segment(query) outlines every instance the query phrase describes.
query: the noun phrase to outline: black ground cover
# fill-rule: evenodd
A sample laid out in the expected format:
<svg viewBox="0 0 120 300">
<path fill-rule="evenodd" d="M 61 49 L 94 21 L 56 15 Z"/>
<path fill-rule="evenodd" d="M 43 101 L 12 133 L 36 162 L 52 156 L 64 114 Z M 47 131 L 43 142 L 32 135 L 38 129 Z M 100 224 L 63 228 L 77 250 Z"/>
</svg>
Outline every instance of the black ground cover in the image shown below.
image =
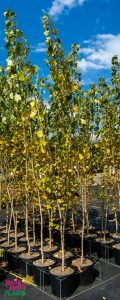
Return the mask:
<svg viewBox="0 0 120 300">
<path fill-rule="evenodd" d="M 96 273 L 97 276 L 93 284 L 84 287 L 80 286 L 77 289 L 74 293 L 69 299 L 82 300 L 120 300 L 120 267 L 113 264 L 113 262 L 108 262 L 103 260 L 99 260 L 101 261 L 95 265 Z M 12 282 L 15 278 L 15 276 L 10 273 L 6 272 L 5 271 L 4 276 L 4 277 L 0 277 L 2 278 L 0 286 L 0 300 L 10 300 L 8 299 L 15 300 L 43 300 L 58 299 L 53 296 L 51 292 L 51 288 L 50 287 L 46 287 L 44 288 L 44 292 L 42 291 L 37 287 L 30 285 L 25 285 L 25 288 L 23 292 L 17 294 L 12 292 L 11 293 L 7 292 L 8 288 L 6 285 L 6 280 L 11 280 Z M 2 276 L 3 272 L 1 270 L 1 276 Z M 98 272 L 99 270 L 99 274 L 98 276 Z M 22 279 L 17 279 L 20 280 Z"/>
</svg>

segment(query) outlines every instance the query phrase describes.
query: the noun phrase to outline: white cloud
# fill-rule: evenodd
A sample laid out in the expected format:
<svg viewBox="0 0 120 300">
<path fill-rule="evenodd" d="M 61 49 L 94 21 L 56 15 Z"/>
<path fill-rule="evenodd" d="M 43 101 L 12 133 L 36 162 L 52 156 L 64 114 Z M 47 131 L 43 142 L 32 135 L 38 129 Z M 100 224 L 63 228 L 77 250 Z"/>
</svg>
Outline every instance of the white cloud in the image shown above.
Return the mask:
<svg viewBox="0 0 120 300">
<path fill-rule="evenodd" d="M 51 8 L 49 10 L 49 14 L 53 17 L 58 17 L 64 10 L 65 9 L 70 9 L 75 6 L 80 5 L 78 6 L 82 6 L 86 0 L 53 0 L 53 2 Z"/>
<path fill-rule="evenodd" d="M 46 52 L 47 51 L 46 44 L 43 42 L 39 43 L 38 43 L 36 47 L 34 46 L 30 47 L 32 48 L 32 52 L 41 53 Z"/>
<path fill-rule="evenodd" d="M 109 69 L 111 66 L 111 60 L 114 55 L 118 55 L 119 60 L 120 58 L 120 34 L 115 35 L 109 34 L 97 34 L 94 39 L 86 40 L 83 43 L 87 45 L 88 46 L 80 49 L 80 53 L 82 54 L 82 58 L 79 62 L 78 60 L 78 67 L 84 72 L 88 71 L 90 69 L 98 70 L 103 69 Z"/>
</svg>

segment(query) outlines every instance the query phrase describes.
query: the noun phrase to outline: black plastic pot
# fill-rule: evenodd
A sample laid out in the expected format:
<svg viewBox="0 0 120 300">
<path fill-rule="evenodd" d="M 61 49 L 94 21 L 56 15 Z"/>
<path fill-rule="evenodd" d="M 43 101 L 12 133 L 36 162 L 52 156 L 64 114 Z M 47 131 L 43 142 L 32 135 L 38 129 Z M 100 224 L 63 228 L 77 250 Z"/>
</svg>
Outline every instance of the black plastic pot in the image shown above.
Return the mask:
<svg viewBox="0 0 120 300">
<path fill-rule="evenodd" d="M 96 234 L 91 234 L 93 233 L 90 234 L 84 238 L 84 254 L 87 255 L 87 254 L 90 255 L 96 252 L 95 241 L 94 243 L 96 236 Z"/>
<path fill-rule="evenodd" d="M 51 273 L 52 269 L 50 272 L 50 276 L 52 292 L 55 296 L 65 298 L 63 297 L 68 297 L 72 295 L 74 292 L 76 288 L 75 275 L 75 273 L 69 274 L 71 275 L 63 276 L 57 276 Z"/>
<path fill-rule="evenodd" d="M 14 243 L 8 245 L 6 244 L 7 245 L 1 244 L 1 246 L 4 250 L 4 256 L 7 261 L 8 257 L 8 250 L 14 247 Z"/>
<path fill-rule="evenodd" d="M 96 234 L 96 228 L 94 226 L 90 226 L 89 231 L 90 234 Z"/>
<path fill-rule="evenodd" d="M 100 230 L 96 232 L 97 236 L 103 238 L 103 234 L 102 234 L 101 230 Z M 106 238 L 110 238 L 110 231 L 108 230 L 106 230 L 105 236 Z"/>
<path fill-rule="evenodd" d="M 25 258 L 25 257 L 23 258 L 19 256 L 19 266 L 20 270 L 19 271 L 22 276 L 25 277 L 28 275 L 31 276 L 33 275 L 33 267 L 32 262 L 37 259 L 38 259 L 40 255 L 39 256 L 39 252 L 38 255 L 34 257 L 34 256 L 30 258 Z"/>
<path fill-rule="evenodd" d="M 77 282 L 79 282 L 79 285 L 84 286 L 88 285 L 93 283 L 94 279 L 94 272 L 93 265 L 88 267 L 82 272 L 76 273 Z"/>
<path fill-rule="evenodd" d="M 114 255 L 115 263 L 120 266 L 120 248 L 118 250 L 117 245 L 118 244 L 116 244 L 113 249 L 115 249 L 113 251 Z M 120 242 L 119 245 L 120 246 Z"/>
<path fill-rule="evenodd" d="M 53 264 L 49 266 L 45 267 L 47 266 L 41 266 L 41 267 L 38 265 L 37 264 L 38 260 L 37 259 L 34 263 L 33 261 L 33 275 L 35 284 L 36 284 L 40 287 L 46 286 L 50 285 L 50 268 L 55 266 L 55 261 L 53 261 Z"/>
<path fill-rule="evenodd" d="M 112 257 L 113 257 L 113 250 L 111 246 L 112 246 L 113 240 L 110 241 L 112 242 L 104 243 L 103 242 L 101 243 L 102 242 L 96 240 L 97 252 L 98 257 L 101 258 L 108 259 Z"/>
<path fill-rule="evenodd" d="M 0 283 L 2 283 L 7 277 L 7 275 L 5 271 L 0 269 Z"/>
<path fill-rule="evenodd" d="M 20 248 L 18 252 L 12 251 L 12 249 L 9 249 L 7 252 L 8 265 L 9 269 L 13 271 L 17 269 L 19 269 L 20 265 L 19 267 L 19 255 L 26 251 L 26 248 L 23 249 L 23 247 Z"/>
<path fill-rule="evenodd" d="M 34 244 L 30 245 L 30 251 L 33 251 L 38 252 L 40 247 L 40 241 L 36 241 L 36 242 L 35 246 Z"/>
<path fill-rule="evenodd" d="M 94 272 L 94 267 L 93 269 L 94 264 L 92 260 L 90 258 L 91 264 L 89 265 L 84 265 L 84 263 L 81 267 L 81 271 L 79 271 L 76 264 L 74 265 L 75 267 L 76 272 L 75 273 L 75 280 L 77 284 L 78 287 L 78 285 L 85 286 L 93 283 L 95 277 Z M 79 261 L 80 257 L 79 257 L 75 260 L 77 261 L 78 258 Z"/>
</svg>

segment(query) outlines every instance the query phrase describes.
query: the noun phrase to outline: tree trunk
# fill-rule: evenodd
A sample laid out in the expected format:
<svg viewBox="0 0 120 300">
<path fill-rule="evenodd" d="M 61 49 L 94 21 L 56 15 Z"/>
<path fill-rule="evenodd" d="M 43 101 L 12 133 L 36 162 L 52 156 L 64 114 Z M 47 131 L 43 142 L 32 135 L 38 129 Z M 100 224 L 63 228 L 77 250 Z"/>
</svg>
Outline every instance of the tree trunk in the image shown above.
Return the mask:
<svg viewBox="0 0 120 300">
<path fill-rule="evenodd" d="M 15 250 L 17 250 L 18 246 L 17 232 L 17 211 L 15 214 Z"/>
<path fill-rule="evenodd" d="M 62 214 L 59 203 L 58 202 L 58 207 L 60 219 L 60 228 L 61 242 L 62 259 L 62 272 L 64 272 L 65 268 L 65 255 L 64 242 L 65 228 L 65 215 L 64 213 L 62 217 Z"/>
<path fill-rule="evenodd" d="M 101 233 L 103 236 L 104 230 L 104 202 L 102 202 L 102 224 Z"/>
<path fill-rule="evenodd" d="M 104 236 L 103 237 L 105 242 L 106 240 L 106 233 L 107 219 L 107 206 L 106 209 L 105 218 L 104 231 Z"/>
<path fill-rule="evenodd" d="M 42 208 L 41 201 L 39 193 L 39 190 L 38 193 L 39 204 L 40 216 L 40 232 L 41 246 L 41 255 L 42 263 L 44 263 L 44 258 L 43 243 L 43 217 Z"/>
<path fill-rule="evenodd" d="M 84 237 L 85 223 L 85 217 L 84 202 L 84 190 L 82 187 L 82 230 L 81 245 L 81 263 L 83 263 L 84 257 Z"/>
<path fill-rule="evenodd" d="M 26 201 L 25 210 L 25 223 L 26 237 L 27 242 L 28 246 L 28 252 L 30 255 L 30 247 L 29 236 L 29 232 L 28 219 L 28 201 Z"/>
<path fill-rule="evenodd" d="M 9 213 L 8 202 L 6 205 L 6 232 L 8 232 L 9 222 Z"/>
<path fill-rule="evenodd" d="M 10 232 L 12 220 L 13 213 L 13 209 L 12 204 L 13 206 L 13 202 L 12 200 L 11 206 L 11 210 L 9 223 L 8 230 L 8 246 L 10 243 Z"/>
<path fill-rule="evenodd" d="M 0 209 L 1 211 L 2 203 L 1 192 L 2 188 L 1 179 L 0 182 Z"/>
<path fill-rule="evenodd" d="M 118 232 L 118 224 L 117 213 L 115 211 L 115 217 L 116 229 L 116 235 Z"/>
<path fill-rule="evenodd" d="M 26 144 L 26 130 L 27 129 L 23 128 L 24 134 L 24 140 L 25 156 L 25 224 L 26 238 L 28 245 L 28 252 L 30 255 L 30 248 L 29 235 L 28 220 L 28 183 L 27 185 L 28 177 L 28 150 Z"/>
<path fill-rule="evenodd" d="M 75 222 L 73 210 L 72 211 L 72 224 L 73 232 L 75 232 Z"/>
<path fill-rule="evenodd" d="M 52 216 L 51 218 L 51 215 L 52 213 L 49 209 L 48 211 L 49 225 L 49 248 L 51 251 L 52 243 L 52 229 L 51 224 L 50 224 Z"/>
<path fill-rule="evenodd" d="M 64 220 L 65 219 L 61 218 L 61 243 L 62 257 L 62 272 L 64 272 L 65 268 L 65 252 L 64 245 L 64 241 L 65 227 Z"/>
<path fill-rule="evenodd" d="M 33 242 L 35 246 L 36 241 L 35 232 L 35 207 L 33 202 Z"/>
</svg>

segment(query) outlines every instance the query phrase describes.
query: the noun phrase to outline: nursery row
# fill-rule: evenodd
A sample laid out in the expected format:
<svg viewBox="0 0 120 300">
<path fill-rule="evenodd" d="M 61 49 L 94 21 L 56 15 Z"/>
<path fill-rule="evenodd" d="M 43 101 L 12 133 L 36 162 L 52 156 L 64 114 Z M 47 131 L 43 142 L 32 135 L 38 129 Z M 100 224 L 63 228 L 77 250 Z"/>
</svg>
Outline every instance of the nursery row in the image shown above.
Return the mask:
<svg viewBox="0 0 120 300">
<path fill-rule="evenodd" d="M 111 78 L 108 84 L 104 78 L 100 78 L 98 84 L 93 84 L 85 91 L 82 85 L 80 70 L 78 70 L 79 46 L 75 44 L 71 46 L 69 53 L 65 53 L 57 31 L 49 16 L 43 16 L 44 35 L 46 39 L 47 57 L 46 64 L 48 68 L 49 76 L 41 78 L 36 66 L 32 66 L 29 59 L 29 46 L 21 31 L 17 27 L 15 20 L 16 14 L 9 9 L 5 14 L 5 43 L 8 56 L 4 65 L 0 69 L 0 212 L 3 219 L 7 236 L 4 247 L 10 247 L 12 237 L 16 240 L 12 251 L 17 253 L 22 250 L 22 257 L 24 261 L 26 256 L 34 255 L 41 260 L 33 264 L 35 270 L 39 265 L 48 268 L 48 261 L 46 261 L 46 246 L 51 250 L 56 249 L 55 240 L 55 232 L 60 233 L 59 242 L 60 246 L 61 264 L 56 265 L 57 258 L 50 257 L 49 263 L 56 266 L 50 270 L 51 281 L 57 277 L 61 278 L 69 276 L 69 290 L 75 287 L 72 283 L 74 271 L 76 268 L 77 276 L 81 281 L 81 276 L 85 276 L 84 270 L 93 269 L 93 261 L 87 257 L 87 234 L 91 242 L 95 238 L 95 243 L 102 244 L 105 249 L 113 245 L 115 238 L 119 243 L 119 223 L 118 212 L 120 208 L 120 155 L 119 140 L 120 128 L 119 124 L 120 108 L 120 63 L 115 55 L 112 59 Z M 91 230 L 91 221 L 89 209 L 91 205 L 99 206 L 101 210 L 101 234 L 93 237 Z M 66 246 L 67 234 L 71 253 L 72 248 L 78 248 L 79 258 L 73 259 L 74 266 L 66 263 Z M 108 216 L 111 212 L 112 216 L 111 223 L 115 224 L 115 235 L 108 239 L 106 232 L 108 225 Z M 39 253 L 30 254 L 32 245 L 36 245 L 36 226 L 37 222 L 39 230 Z M 45 230 L 49 232 L 49 246 L 44 243 Z M 20 224 L 23 224 L 23 236 L 19 235 Z M 72 234 L 69 233 L 67 226 L 72 226 Z M 110 255 L 111 251 L 106 250 L 105 255 Z M 19 245 L 20 239 L 23 244 L 21 250 Z M 4 237 L 1 230 L 1 242 Z"/>
<path fill-rule="evenodd" d="M 81 258 L 82 230 L 77 230 L 74 232 L 67 227 L 65 231 L 65 272 L 61 271 L 62 254 L 60 246 L 60 234 L 59 230 L 53 231 L 53 238 L 51 248 L 49 241 L 49 229 L 45 225 L 44 232 L 44 245 L 43 249 L 44 253 L 44 262 L 42 262 L 40 251 L 41 249 L 41 245 L 39 237 L 39 226 L 36 222 L 35 230 L 35 242 L 33 239 L 33 233 L 30 234 L 30 252 L 28 252 L 28 243 L 25 236 L 25 232 L 20 231 L 20 226 L 24 227 L 23 223 L 24 219 L 19 225 L 19 230 L 17 233 L 17 249 L 15 245 L 15 230 L 10 230 L 10 240 L 8 245 L 7 238 L 8 233 L 5 229 L 5 225 L 0 227 L 0 245 L 4 252 L 4 257 L 8 264 L 8 269 L 18 273 L 24 277 L 28 275 L 32 276 L 34 283 L 38 285 L 42 289 L 51 284 L 52 292 L 55 296 L 64 297 L 68 297 L 75 291 L 78 286 L 85 286 L 93 283 L 97 275 L 95 267 L 98 258 L 108 259 L 113 258 L 116 264 L 120 266 L 120 235 L 106 230 L 105 239 L 103 239 L 102 232 L 91 226 L 88 233 L 87 229 L 85 229 L 84 244 L 84 249 L 85 261 L 81 262 Z"/>
</svg>

